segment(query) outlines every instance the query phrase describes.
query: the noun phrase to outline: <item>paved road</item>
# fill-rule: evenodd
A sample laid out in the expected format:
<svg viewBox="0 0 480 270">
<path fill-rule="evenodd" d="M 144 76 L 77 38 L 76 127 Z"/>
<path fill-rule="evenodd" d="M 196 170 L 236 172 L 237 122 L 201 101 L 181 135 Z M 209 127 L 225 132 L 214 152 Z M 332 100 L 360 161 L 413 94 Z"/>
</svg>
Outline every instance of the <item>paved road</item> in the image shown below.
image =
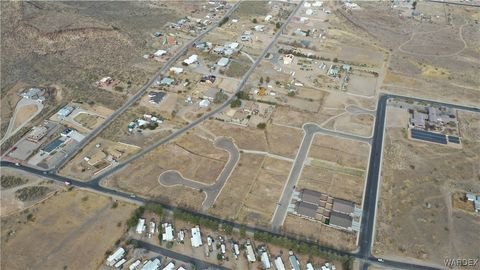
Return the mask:
<svg viewBox="0 0 480 270">
<path fill-rule="evenodd" d="M 233 95 L 228 99 L 224 103 L 185 126 L 177 130 L 168 136 L 145 148 L 143 150 L 127 159 L 123 162 L 112 168 L 98 175 L 92 181 L 98 182 L 102 179 L 117 172 L 127 165 L 153 150 L 159 146 L 169 142 L 177 137 L 208 119 L 212 116 L 224 110 L 236 97 Z M 302 0 L 281 26 L 280 29 L 276 32 L 268 46 L 264 49 L 261 55 L 257 58 L 255 62 L 244 75 L 235 92 L 236 93 L 242 90 L 244 86 L 255 69 L 265 57 L 268 52 L 272 47 L 294 15 L 303 4 L 305 0 Z"/>
<path fill-rule="evenodd" d="M 71 151 L 58 163 L 56 167 L 52 169 L 56 172 L 61 168 L 82 149 L 104 130 L 111 123 L 120 115 L 125 112 L 128 108 L 141 98 L 150 86 L 166 72 L 167 72 L 173 63 L 177 61 L 180 57 L 186 53 L 187 49 L 193 45 L 196 42 L 202 39 L 206 35 L 218 26 L 219 22 L 224 18 L 229 17 L 234 10 L 236 10 L 240 3 L 240 1 L 233 6 L 227 12 L 222 19 L 217 22 L 213 23 L 210 27 L 195 38 L 185 44 L 179 49 L 177 53 L 170 58 L 164 65 L 153 77 L 150 81 L 149 81 L 134 95 L 124 104 L 104 121 L 100 126 L 96 128 L 90 133 Z"/>
<path fill-rule="evenodd" d="M 287 183 L 285 185 L 280 199 L 277 204 L 277 206 L 271 221 L 273 230 L 278 232 L 286 217 L 289 205 L 291 201 L 295 187 L 297 184 L 314 137 L 317 132 L 325 135 L 337 137 L 369 143 L 372 142 L 370 138 L 363 137 L 359 136 L 330 130 L 319 127 L 316 123 L 308 123 L 303 125 L 304 132 L 304 136 L 299 149 L 292 168 L 288 177 Z"/>
<path fill-rule="evenodd" d="M 157 246 L 143 241 L 136 240 L 132 240 L 132 243 L 135 243 L 139 247 L 153 252 L 158 253 L 176 260 L 194 265 L 195 269 L 204 270 L 202 269 L 215 270 L 228 270 L 229 268 L 217 265 L 212 264 L 198 259 L 181 254 L 162 247 Z"/>
<path fill-rule="evenodd" d="M 203 203 L 203 210 L 205 211 L 212 207 L 215 201 L 238 162 L 240 155 L 239 151 L 231 139 L 221 137 L 215 141 L 215 147 L 225 150 L 229 153 L 229 159 L 224 168 L 216 180 L 215 184 L 209 185 L 185 178 L 177 171 L 167 171 L 161 174 L 159 178 L 160 184 L 167 186 L 181 185 L 200 190 L 206 193 L 206 197 Z"/>
<path fill-rule="evenodd" d="M 472 7 L 480 7 L 480 5 L 476 4 L 472 4 L 463 2 L 454 2 L 438 0 L 427 0 L 427 2 L 439 3 L 453 5 L 469 6 Z"/>
</svg>

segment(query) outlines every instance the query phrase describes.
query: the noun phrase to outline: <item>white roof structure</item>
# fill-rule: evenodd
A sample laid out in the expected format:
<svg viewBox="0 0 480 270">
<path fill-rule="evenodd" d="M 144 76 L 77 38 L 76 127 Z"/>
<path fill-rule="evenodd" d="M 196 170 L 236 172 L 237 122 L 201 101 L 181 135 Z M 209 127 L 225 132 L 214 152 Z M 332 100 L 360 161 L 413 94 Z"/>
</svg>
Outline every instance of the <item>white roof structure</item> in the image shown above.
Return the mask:
<svg viewBox="0 0 480 270">
<path fill-rule="evenodd" d="M 226 248 L 225 244 L 221 244 L 221 250 L 222 254 L 225 254 L 226 252 Z"/>
<path fill-rule="evenodd" d="M 272 19 L 272 15 L 267 15 L 264 20 L 264 21 L 268 21 L 267 22 L 271 20 Z"/>
<path fill-rule="evenodd" d="M 115 264 L 114 267 L 117 268 L 121 267 L 126 261 L 126 259 L 124 258 L 122 259 Z"/>
<path fill-rule="evenodd" d="M 173 262 L 171 262 L 167 264 L 162 270 L 174 270 L 175 266 Z"/>
<path fill-rule="evenodd" d="M 124 255 L 125 254 L 125 250 L 121 247 L 118 249 L 112 254 L 107 258 L 107 265 L 110 266 L 114 265 L 115 263 L 116 262 L 121 259 Z"/>
<path fill-rule="evenodd" d="M 157 50 L 154 54 L 154 56 L 159 57 L 160 57 L 166 54 L 167 52 L 164 50 Z"/>
<path fill-rule="evenodd" d="M 145 263 L 141 269 L 142 270 L 158 270 L 161 264 L 160 265 L 160 260 L 157 258 L 153 260 L 154 261 L 149 260 Z"/>
<path fill-rule="evenodd" d="M 179 74 L 183 72 L 183 68 L 177 67 L 172 67 L 171 66 L 170 71 L 172 71 L 177 74 Z"/>
<path fill-rule="evenodd" d="M 192 55 L 188 58 L 183 61 L 185 64 L 190 65 L 198 61 L 198 55 L 194 54 Z"/>
<path fill-rule="evenodd" d="M 334 266 L 332 263 L 328 263 L 328 262 L 324 264 L 321 268 L 321 270 L 336 270 L 335 264 Z"/>
<path fill-rule="evenodd" d="M 70 106 L 65 106 L 65 107 L 61 109 L 57 112 L 57 116 L 58 115 L 62 117 L 65 117 L 69 115 L 70 115 L 70 114 L 74 109 L 74 107 Z"/>
<path fill-rule="evenodd" d="M 136 233 L 140 234 L 144 232 L 145 228 L 145 219 L 141 218 L 140 218 L 136 227 Z"/>
<path fill-rule="evenodd" d="M 249 262 L 255 262 L 256 260 L 255 254 L 253 248 L 250 243 L 247 243 L 246 246 L 246 250 L 247 258 Z"/>
<path fill-rule="evenodd" d="M 192 236 L 191 237 L 191 243 L 192 247 L 200 247 L 202 244 L 201 232 L 200 231 L 199 226 L 197 226 L 191 229 L 191 231 Z"/>
<path fill-rule="evenodd" d="M 86 136 L 82 134 L 74 130 L 75 131 L 73 131 L 68 134 L 68 138 L 69 137 L 74 140 L 78 142 L 82 141 L 85 137 Z"/>
<path fill-rule="evenodd" d="M 164 229 L 164 233 L 162 235 L 162 240 L 165 241 L 173 241 L 174 239 L 174 233 L 172 225 L 168 223 L 164 223 L 162 226 Z"/>
<path fill-rule="evenodd" d="M 228 58 L 222 57 L 217 63 L 217 65 L 222 66 L 220 67 L 224 67 L 227 66 L 230 61 Z"/>
<path fill-rule="evenodd" d="M 279 257 L 281 256 L 277 257 L 274 261 L 275 266 L 277 270 L 285 270 L 285 267 L 281 257 Z"/>
<path fill-rule="evenodd" d="M 234 244 L 234 254 L 238 256 L 240 254 L 239 245 L 238 244 Z"/>
<path fill-rule="evenodd" d="M 256 25 L 254 28 L 255 30 L 260 32 L 264 31 L 265 27 L 265 25 Z"/>
<path fill-rule="evenodd" d="M 314 270 L 314 268 L 312 264 L 311 263 L 307 263 L 306 266 L 306 270 Z"/>
<path fill-rule="evenodd" d="M 209 106 L 210 105 L 210 101 L 206 99 L 203 100 L 199 102 L 199 106 L 204 108 Z"/>
<path fill-rule="evenodd" d="M 269 269 L 271 268 L 271 264 L 269 258 L 268 253 L 269 252 L 265 251 L 261 254 L 261 261 L 263 265 L 264 269 Z"/>
<path fill-rule="evenodd" d="M 140 260 L 136 260 L 136 261 L 132 263 L 129 267 L 129 270 L 133 270 L 136 269 L 137 266 L 140 265 L 141 261 Z"/>
</svg>

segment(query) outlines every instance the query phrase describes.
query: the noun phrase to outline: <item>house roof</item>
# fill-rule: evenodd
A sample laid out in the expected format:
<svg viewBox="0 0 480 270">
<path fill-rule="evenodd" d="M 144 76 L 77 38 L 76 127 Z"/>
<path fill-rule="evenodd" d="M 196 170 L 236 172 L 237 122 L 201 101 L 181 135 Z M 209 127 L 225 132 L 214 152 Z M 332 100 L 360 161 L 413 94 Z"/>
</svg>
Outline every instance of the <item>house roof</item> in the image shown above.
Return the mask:
<svg viewBox="0 0 480 270">
<path fill-rule="evenodd" d="M 343 213 L 349 214 L 353 213 L 354 209 L 354 203 L 352 202 L 336 198 L 335 198 L 333 202 L 333 211 Z"/>
<path fill-rule="evenodd" d="M 302 201 L 313 204 L 319 204 L 319 203 L 322 193 L 312 190 L 307 189 L 303 189 L 301 193 L 301 197 Z"/>
<path fill-rule="evenodd" d="M 335 212 L 331 212 L 330 219 L 330 224 L 333 225 L 345 228 L 346 229 L 350 228 L 352 225 L 352 217 L 348 215 L 341 213 Z"/>
<path fill-rule="evenodd" d="M 42 149 L 43 152 L 50 153 L 54 151 L 56 149 L 61 145 L 65 142 L 64 141 L 60 139 L 56 139 Z"/>
<path fill-rule="evenodd" d="M 298 202 L 297 204 L 296 211 L 298 214 L 312 218 L 316 218 L 316 212 L 318 208 L 318 206 L 310 203 L 302 202 Z"/>
<path fill-rule="evenodd" d="M 228 64 L 230 61 L 230 59 L 223 57 L 217 62 L 218 65 L 223 67 L 227 65 L 228 65 Z"/>
</svg>

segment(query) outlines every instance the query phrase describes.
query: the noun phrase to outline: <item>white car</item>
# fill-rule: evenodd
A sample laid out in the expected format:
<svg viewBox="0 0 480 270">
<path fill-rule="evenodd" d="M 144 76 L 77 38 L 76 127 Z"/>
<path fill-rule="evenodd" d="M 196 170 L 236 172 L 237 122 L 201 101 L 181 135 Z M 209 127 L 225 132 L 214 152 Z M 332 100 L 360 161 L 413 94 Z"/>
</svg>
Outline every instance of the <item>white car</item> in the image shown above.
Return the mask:
<svg viewBox="0 0 480 270">
<path fill-rule="evenodd" d="M 382 258 L 378 258 L 377 261 L 380 262 L 384 262 L 384 260 Z"/>
</svg>

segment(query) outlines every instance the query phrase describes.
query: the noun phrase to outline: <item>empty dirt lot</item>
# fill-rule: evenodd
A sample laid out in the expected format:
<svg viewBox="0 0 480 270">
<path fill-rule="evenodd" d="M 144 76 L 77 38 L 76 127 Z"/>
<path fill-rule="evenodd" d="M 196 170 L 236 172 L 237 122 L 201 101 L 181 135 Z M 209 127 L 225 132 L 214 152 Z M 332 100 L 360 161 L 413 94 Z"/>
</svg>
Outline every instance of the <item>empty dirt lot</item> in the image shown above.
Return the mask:
<svg viewBox="0 0 480 270">
<path fill-rule="evenodd" d="M 480 140 L 466 137 L 462 149 L 453 149 L 447 146 L 408 140 L 401 128 L 393 127 L 387 127 L 385 141 L 380 195 L 377 215 L 376 236 L 374 251 L 376 256 L 406 256 L 425 261 L 443 265 L 445 257 L 460 257 L 477 258 L 478 252 L 476 245 L 480 240 L 478 229 L 480 225 L 480 216 L 453 209 L 451 199 L 454 192 L 471 190 L 476 193 L 480 192 L 479 172 L 480 156 Z M 464 113 L 459 113 L 459 119 L 464 134 L 472 134 L 468 124 L 463 118 Z M 478 113 L 474 119 L 472 115 L 466 120 L 471 123 L 478 122 L 480 118 Z"/>
<path fill-rule="evenodd" d="M 83 191 L 63 192 L 28 210 L 2 219 L 1 240 L 2 269 L 96 269 L 104 260 L 105 253 L 125 231 L 124 221 L 129 217 L 135 206 L 119 203 L 116 208 L 112 208 L 112 202 L 110 198 Z"/>
</svg>

